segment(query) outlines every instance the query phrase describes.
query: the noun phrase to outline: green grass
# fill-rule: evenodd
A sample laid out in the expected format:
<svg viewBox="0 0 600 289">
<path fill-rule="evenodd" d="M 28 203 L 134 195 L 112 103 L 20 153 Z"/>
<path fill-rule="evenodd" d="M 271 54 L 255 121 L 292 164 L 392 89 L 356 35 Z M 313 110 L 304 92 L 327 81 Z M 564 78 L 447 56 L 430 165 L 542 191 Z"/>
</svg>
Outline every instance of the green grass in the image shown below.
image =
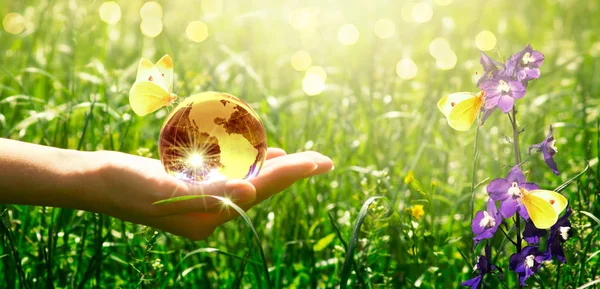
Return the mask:
<svg viewBox="0 0 600 289">
<path fill-rule="evenodd" d="M 481 72 L 475 37 L 482 30 L 491 30 L 499 41 L 490 56 L 503 60 L 529 43 L 546 55 L 541 78 L 529 84 L 527 96 L 518 102 L 522 158 L 530 144 L 541 142 L 552 123 L 559 150 L 556 159 L 562 175 L 555 177 L 536 154 L 527 165 L 529 179 L 548 189 L 557 187 L 590 166 L 588 170 L 564 190 L 573 208 L 575 236 L 566 243 L 567 264 L 551 263 L 527 282 L 533 288 L 598 288 L 600 250 L 598 193 L 600 186 L 600 171 L 598 167 L 600 115 L 600 53 L 599 4 L 594 1 L 493 1 L 455 0 L 448 6 L 433 5 L 433 18 L 425 24 L 408 23 L 401 18 L 404 1 L 225 1 L 223 12 L 215 17 L 200 10 L 200 1 L 160 1 L 164 10 L 164 30 L 154 39 L 141 35 L 139 10 L 143 1 L 121 1 L 122 20 L 111 27 L 100 20 L 98 10 L 103 1 L 32 0 L 24 1 L 7 0 L 0 3 L 0 18 L 11 11 L 23 14 L 34 29 L 15 36 L 0 29 L 0 129 L 1 137 L 78 150 L 113 150 L 136 154 L 146 150 L 157 158 L 157 138 L 166 110 L 144 117 L 134 116 L 128 104 L 128 91 L 134 80 L 137 61 L 143 56 L 155 60 L 167 52 L 173 56 L 177 80 L 175 91 L 181 96 L 212 90 L 227 92 L 245 99 L 257 110 L 266 127 L 269 145 L 291 152 L 314 149 L 332 157 L 336 170 L 326 175 L 303 180 L 248 212 L 265 253 L 266 265 L 251 228 L 240 218 L 219 228 L 207 240 L 195 242 L 101 215 L 67 209 L 4 205 L 0 206 L 0 288 L 268 288 L 263 266 L 268 266 L 271 288 L 333 288 L 345 284 L 362 288 L 457 288 L 461 282 L 471 278 L 476 252 L 472 253 L 471 201 L 475 210 L 483 209 L 488 180 L 505 176 L 514 158 L 511 145 L 504 138 L 513 134 L 507 117 L 497 111 L 479 131 L 477 169 L 473 172 L 476 128 L 463 133 L 450 130 L 435 104 L 446 92 L 475 91 L 474 72 Z M 308 50 L 315 65 L 323 66 L 328 74 L 324 93 L 308 97 L 302 90 L 302 73 L 293 70 L 288 59 L 297 50 Z M 453 70 L 439 70 L 429 52 L 429 43 L 436 37 L 446 37 L 458 58 Z M 304 6 L 319 12 L 313 31 L 299 32 L 288 23 L 291 13 Z M 508 270 L 508 257 L 515 249 L 498 235 L 492 243 L 503 250 L 496 262 L 503 270 L 508 288 L 516 288 L 516 275 Z M 210 37 L 200 44 L 185 38 L 185 26 L 192 20 L 203 20 L 209 27 Z M 338 28 L 348 22 L 359 27 L 360 40 L 352 46 L 342 46 L 337 39 Z M 396 33 L 392 39 L 380 40 L 371 31 L 376 20 L 386 17 L 395 21 Z M 411 57 L 418 66 L 418 75 L 412 80 L 401 80 L 394 69 L 402 57 Z M 411 219 L 403 210 L 416 204 L 424 204 L 425 216 L 420 220 Z M 403 180 L 411 169 L 422 187 L 421 192 Z M 491 289 L 501 285 L 493 275 L 484 282 Z M 471 183 L 478 185 L 471 199 Z"/>
</svg>

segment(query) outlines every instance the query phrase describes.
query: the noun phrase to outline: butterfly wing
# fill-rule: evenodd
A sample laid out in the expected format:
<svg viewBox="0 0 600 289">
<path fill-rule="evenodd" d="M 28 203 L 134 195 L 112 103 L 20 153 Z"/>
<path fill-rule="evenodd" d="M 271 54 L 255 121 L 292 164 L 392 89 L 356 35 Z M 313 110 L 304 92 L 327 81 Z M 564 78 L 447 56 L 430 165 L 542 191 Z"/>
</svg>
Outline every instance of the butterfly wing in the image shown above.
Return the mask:
<svg viewBox="0 0 600 289">
<path fill-rule="evenodd" d="M 171 100 L 170 95 L 164 88 L 153 82 L 147 81 L 136 81 L 132 87 L 129 94 L 129 99 L 132 110 L 137 114 L 141 116 L 151 113 L 164 106 L 169 104 Z"/>
<path fill-rule="evenodd" d="M 468 92 L 460 92 L 451 94 L 441 99 L 438 103 L 438 107 L 447 119 L 449 125 L 454 129 L 460 131 L 465 131 L 469 129 L 474 122 L 483 104 L 483 96 L 482 92 L 476 94 Z"/>
<path fill-rule="evenodd" d="M 551 204 L 553 208 L 557 215 L 559 215 L 567 206 L 568 202 L 566 198 L 562 195 L 556 192 L 547 190 L 533 190 L 528 193 L 531 195 L 541 198 L 545 200 L 550 204 Z"/>
<path fill-rule="evenodd" d="M 139 64 L 136 78 L 136 82 L 152 82 L 156 84 L 166 91 L 170 91 L 168 86 L 166 84 L 165 79 L 162 74 L 157 67 L 158 66 L 154 64 L 149 60 L 145 58 L 142 58 Z"/>
<path fill-rule="evenodd" d="M 447 118 L 450 126 L 456 130 L 461 131 L 465 131 L 469 129 L 475 121 L 476 117 L 480 110 L 483 103 L 479 98 L 475 97 L 463 101 L 454 106 Z"/>
<path fill-rule="evenodd" d="M 173 64 L 172 59 L 170 55 L 164 55 L 156 64 L 155 66 L 160 73 L 163 78 L 164 78 L 165 84 L 167 88 L 167 91 L 172 92 L 173 82 Z"/>
<path fill-rule="evenodd" d="M 558 216 L 553 206 L 545 199 L 534 194 L 526 193 L 521 199 L 526 208 L 529 215 L 536 228 L 541 229 L 548 229 L 557 222 Z"/>
<path fill-rule="evenodd" d="M 470 98 L 472 98 L 475 96 L 470 92 L 460 92 L 456 93 L 453 93 L 444 97 L 438 101 L 438 106 L 439 110 L 443 113 L 445 117 L 449 116 L 452 109 L 455 105 L 461 102 Z"/>
</svg>

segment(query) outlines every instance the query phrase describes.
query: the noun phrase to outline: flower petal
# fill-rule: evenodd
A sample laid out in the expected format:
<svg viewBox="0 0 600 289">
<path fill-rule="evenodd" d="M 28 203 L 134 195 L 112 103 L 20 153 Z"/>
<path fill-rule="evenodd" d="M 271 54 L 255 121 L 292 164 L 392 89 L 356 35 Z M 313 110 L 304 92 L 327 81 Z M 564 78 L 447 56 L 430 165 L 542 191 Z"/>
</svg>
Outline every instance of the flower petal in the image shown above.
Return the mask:
<svg viewBox="0 0 600 289">
<path fill-rule="evenodd" d="M 499 106 L 500 110 L 506 113 L 510 112 L 513 107 L 515 99 L 512 97 L 504 95 L 505 96 L 501 96 L 498 103 L 498 108 Z"/>
<path fill-rule="evenodd" d="M 509 187 L 510 189 L 511 183 L 509 182 L 505 179 L 501 178 L 497 178 L 497 179 L 492 180 L 486 189 L 489 195 L 492 199 L 492 200 L 497 201 L 503 200 L 509 197 L 508 192 Z"/>
<path fill-rule="evenodd" d="M 558 170 L 557 165 L 552 156 L 548 155 L 544 152 L 544 160 L 547 165 L 552 171 L 555 175 L 559 175 L 559 171 Z"/>
<path fill-rule="evenodd" d="M 461 286 L 470 286 L 471 288 L 472 289 L 476 289 L 478 288 L 483 277 L 483 275 L 479 275 L 471 279 L 461 283 Z"/>
<path fill-rule="evenodd" d="M 519 166 L 520 165 L 517 165 L 513 166 L 507 175 L 506 179 L 509 183 L 509 184 L 513 182 L 518 182 L 516 183 L 520 185 L 524 183 L 525 183 L 525 177 L 522 171 Z"/>
<path fill-rule="evenodd" d="M 523 204 L 519 203 L 518 208 L 519 215 L 524 219 L 527 220 L 529 220 L 529 216 L 528 212 L 526 208 Z"/>
<path fill-rule="evenodd" d="M 480 224 L 484 217 L 484 212 L 482 211 L 478 211 L 473 219 L 472 224 L 472 230 L 475 235 L 479 235 L 485 231 L 485 226 L 480 226 Z"/>
<path fill-rule="evenodd" d="M 500 211 L 502 215 L 505 219 L 507 219 L 513 216 L 516 212 L 518 208 L 518 202 L 515 200 L 511 198 L 507 198 L 501 202 L 500 209 Z"/>
</svg>

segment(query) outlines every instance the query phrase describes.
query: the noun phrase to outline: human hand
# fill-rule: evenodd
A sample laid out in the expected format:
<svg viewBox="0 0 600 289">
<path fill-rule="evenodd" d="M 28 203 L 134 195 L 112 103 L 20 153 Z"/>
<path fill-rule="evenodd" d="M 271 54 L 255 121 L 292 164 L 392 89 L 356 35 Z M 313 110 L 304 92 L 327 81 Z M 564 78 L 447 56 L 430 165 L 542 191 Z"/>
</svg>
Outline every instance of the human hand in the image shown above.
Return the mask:
<svg viewBox="0 0 600 289">
<path fill-rule="evenodd" d="M 215 228 L 238 216 L 233 210 L 223 210 L 223 203 L 215 198 L 200 198 L 157 205 L 154 202 L 171 198 L 192 195 L 214 195 L 228 198 L 241 207 L 246 210 L 288 187 L 299 179 L 329 172 L 333 167 L 332 160 L 316 152 L 304 152 L 287 155 L 284 150 L 271 148 L 267 151 L 267 158 L 258 176 L 248 181 L 244 180 L 219 181 L 198 185 L 190 184 L 167 174 L 159 160 L 110 151 L 96 152 L 85 162 L 98 165 L 91 165 L 89 176 L 80 180 L 94 184 L 93 188 L 89 187 L 90 183 L 81 183 L 77 186 L 87 192 L 79 207 L 88 210 L 109 215 L 128 221 L 153 227 L 194 240 L 204 239 L 211 235 Z"/>
</svg>

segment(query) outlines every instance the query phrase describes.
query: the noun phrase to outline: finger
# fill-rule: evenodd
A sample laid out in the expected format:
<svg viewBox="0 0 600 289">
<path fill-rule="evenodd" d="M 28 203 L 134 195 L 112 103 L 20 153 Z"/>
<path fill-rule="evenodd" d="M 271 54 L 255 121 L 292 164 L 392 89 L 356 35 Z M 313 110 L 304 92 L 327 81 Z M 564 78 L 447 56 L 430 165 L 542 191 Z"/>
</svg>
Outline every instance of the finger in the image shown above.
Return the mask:
<svg viewBox="0 0 600 289">
<path fill-rule="evenodd" d="M 240 206 L 242 209 L 247 210 L 253 206 L 276 193 L 280 192 L 291 185 L 296 181 L 303 178 L 330 171 L 334 167 L 331 159 L 316 152 L 309 151 L 283 156 L 278 158 L 268 167 L 262 170 L 257 178 L 250 180 L 256 189 L 257 194 L 254 202 Z M 219 212 L 216 217 L 209 220 L 210 224 L 216 227 L 239 216 L 236 212 L 230 210 Z"/>
<path fill-rule="evenodd" d="M 168 199 L 182 197 L 198 197 L 168 203 L 152 205 L 158 211 L 158 215 L 164 216 L 178 214 L 193 212 L 212 212 L 219 211 L 222 207 L 223 203 L 221 198 L 226 198 L 239 205 L 247 204 L 253 202 L 256 197 L 256 191 L 253 185 L 247 181 L 239 180 L 231 180 L 227 181 L 220 181 L 207 183 L 191 184 L 180 181 L 176 190 L 168 197 L 163 199 Z"/>
<path fill-rule="evenodd" d="M 327 172 L 333 168 L 333 163 L 331 159 L 319 153 L 310 151 L 283 156 L 276 159 L 267 167 L 263 169 L 257 178 L 250 180 L 256 189 L 257 194 L 255 202 L 259 202 L 288 187 L 299 179 Z"/>
<path fill-rule="evenodd" d="M 286 155 L 286 154 L 285 150 L 278 148 L 268 148 L 267 153 L 266 159 L 268 160 L 282 156 Z"/>
</svg>

